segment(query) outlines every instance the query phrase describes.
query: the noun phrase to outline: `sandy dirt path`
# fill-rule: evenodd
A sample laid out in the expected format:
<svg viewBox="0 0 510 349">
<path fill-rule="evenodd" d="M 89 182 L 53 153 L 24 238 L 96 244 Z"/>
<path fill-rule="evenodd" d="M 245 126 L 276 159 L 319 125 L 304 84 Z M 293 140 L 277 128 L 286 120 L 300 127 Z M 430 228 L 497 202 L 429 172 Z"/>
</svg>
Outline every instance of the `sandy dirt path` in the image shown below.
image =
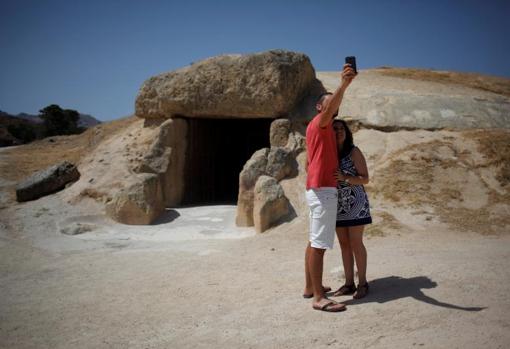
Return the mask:
<svg viewBox="0 0 510 349">
<path fill-rule="evenodd" d="M 116 225 L 108 238 L 98 239 L 62 235 L 56 231 L 58 215 L 70 216 L 71 212 L 51 201 L 57 199 L 49 197 L 45 202 L 48 208 L 42 211 L 40 204 L 23 204 L 22 209 L 10 208 L 0 213 L 10 215 L 9 224 L 2 227 L 0 242 L 0 348 L 347 348 L 407 348 L 411 347 L 450 348 L 507 348 L 510 344 L 510 299 L 507 292 L 510 281 L 509 235 L 491 236 L 435 230 L 416 232 L 404 230 L 386 236 L 367 239 L 371 293 L 365 300 L 354 301 L 348 297 L 339 297 L 349 305 L 346 312 L 334 314 L 312 310 L 310 301 L 301 297 L 303 285 L 303 256 L 306 239 L 303 219 L 298 219 L 266 234 L 232 238 L 172 239 L 170 230 L 166 239 L 146 240 L 127 239 L 121 225 Z M 325 262 L 325 283 L 335 288 L 343 282 L 338 246 L 333 251 L 327 252 Z M 215 209 L 206 208 L 202 216 L 197 211 L 195 219 L 204 222 L 194 233 L 199 234 L 208 223 L 214 228 Z M 222 208 L 222 219 L 234 215 L 234 208 Z M 188 216 L 183 212 L 173 223 Z"/>
</svg>

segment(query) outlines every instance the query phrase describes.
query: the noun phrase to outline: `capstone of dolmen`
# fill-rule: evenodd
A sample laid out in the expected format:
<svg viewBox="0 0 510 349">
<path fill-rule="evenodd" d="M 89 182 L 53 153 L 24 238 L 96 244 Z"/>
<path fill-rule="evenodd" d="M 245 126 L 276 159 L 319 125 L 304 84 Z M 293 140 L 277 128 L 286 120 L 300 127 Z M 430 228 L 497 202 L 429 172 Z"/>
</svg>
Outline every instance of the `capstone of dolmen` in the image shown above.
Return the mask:
<svg viewBox="0 0 510 349">
<path fill-rule="evenodd" d="M 199 117 L 273 118 L 287 115 L 309 92 L 315 82 L 315 72 L 309 59 L 305 54 L 281 50 L 272 50 L 259 53 L 244 55 L 225 55 L 213 57 L 195 63 L 187 67 L 155 76 L 150 78 L 142 85 L 135 103 L 136 116 L 148 119 L 161 119 L 176 116 Z"/>
</svg>

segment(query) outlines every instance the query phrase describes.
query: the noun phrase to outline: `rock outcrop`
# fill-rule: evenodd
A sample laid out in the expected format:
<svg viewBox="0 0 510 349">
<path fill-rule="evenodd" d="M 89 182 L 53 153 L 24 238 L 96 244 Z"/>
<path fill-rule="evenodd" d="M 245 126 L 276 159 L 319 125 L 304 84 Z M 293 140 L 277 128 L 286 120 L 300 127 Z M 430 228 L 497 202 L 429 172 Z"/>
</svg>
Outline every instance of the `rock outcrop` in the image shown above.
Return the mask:
<svg viewBox="0 0 510 349">
<path fill-rule="evenodd" d="M 18 202 L 34 200 L 46 195 L 56 192 L 64 188 L 68 183 L 73 182 L 79 179 L 80 175 L 75 165 L 67 161 L 63 161 L 46 169 L 37 172 L 17 185 L 16 190 L 16 198 Z"/>
<path fill-rule="evenodd" d="M 395 69 L 394 76 L 389 75 L 392 69 L 372 69 L 361 71 L 347 91 L 343 100 L 339 115 L 349 117 L 359 121 L 367 126 L 387 130 L 393 130 L 401 128 L 416 129 L 431 129 L 510 128 L 510 96 L 489 91 L 485 87 L 479 88 L 472 88 L 477 84 L 465 85 L 458 83 L 445 83 L 435 79 L 439 79 L 438 74 L 430 71 L 421 71 L 427 75 L 429 80 L 422 80 L 406 78 L 405 71 L 401 72 L 403 77 L 398 77 L 399 70 Z M 335 73 L 317 73 L 318 77 L 327 89 L 333 91 L 340 83 L 340 72 Z M 506 78 L 506 86 L 510 86 L 510 80 Z M 451 75 L 447 71 L 442 75 Z"/>
<path fill-rule="evenodd" d="M 226 55 L 209 58 L 178 70 L 152 77 L 143 84 L 136 99 L 136 116 L 148 119 L 161 119 L 176 116 L 199 117 L 271 118 L 284 116 L 291 112 L 316 83 L 315 72 L 308 57 L 303 54 L 280 50 L 274 50 L 260 53 L 244 55 Z"/>
<path fill-rule="evenodd" d="M 183 196 L 184 186 L 184 179 L 182 174 L 184 169 L 186 146 L 186 136 L 187 124 L 183 119 L 170 119 L 159 125 L 159 131 L 151 145 L 148 152 L 144 157 L 141 162 L 134 170 L 138 173 L 150 173 L 157 174 L 160 181 L 164 203 L 168 206 L 175 206 L 179 204 Z"/>
</svg>

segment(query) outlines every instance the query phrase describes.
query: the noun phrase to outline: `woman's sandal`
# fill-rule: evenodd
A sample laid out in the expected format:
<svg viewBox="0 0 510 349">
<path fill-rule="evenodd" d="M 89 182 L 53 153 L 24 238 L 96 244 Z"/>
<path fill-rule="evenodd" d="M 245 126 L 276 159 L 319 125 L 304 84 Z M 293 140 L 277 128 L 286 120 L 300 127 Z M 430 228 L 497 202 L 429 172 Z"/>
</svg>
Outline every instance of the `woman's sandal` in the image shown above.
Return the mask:
<svg viewBox="0 0 510 349">
<path fill-rule="evenodd" d="M 340 287 L 337 291 L 334 292 L 333 296 L 336 297 L 344 295 L 350 295 L 355 293 L 356 292 L 356 288 L 355 284 L 350 285 L 344 284 L 344 285 Z"/>
<path fill-rule="evenodd" d="M 368 283 L 366 283 L 362 285 L 358 285 L 357 291 L 356 292 L 353 297 L 355 299 L 359 299 L 363 298 L 367 295 L 369 291 L 369 287 Z"/>
</svg>

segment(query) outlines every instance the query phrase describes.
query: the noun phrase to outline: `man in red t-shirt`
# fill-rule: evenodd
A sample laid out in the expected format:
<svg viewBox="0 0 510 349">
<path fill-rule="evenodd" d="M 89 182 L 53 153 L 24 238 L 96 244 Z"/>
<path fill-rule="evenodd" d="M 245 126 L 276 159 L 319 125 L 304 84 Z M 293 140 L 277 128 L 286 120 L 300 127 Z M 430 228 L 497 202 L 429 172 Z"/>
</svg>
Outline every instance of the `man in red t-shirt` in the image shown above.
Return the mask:
<svg viewBox="0 0 510 349">
<path fill-rule="evenodd" d="M 334 312 L 345 310 L 345 305 L 328 299 L 325 295 L 325 291 L 331 290 L 322 285 L 323 265 L 324 253 L 326 249 L 332 249 L 334 241 L 337 209 L 337 182 L 335 175 L 338 168 L 338 163 L 336 139 L 332 124 L 333 119 L 337 114 L 345 91 L 355 76 L 354 69 L 347 64 L 343 68 L 341 84 L 333 93 L 327 93 L 320 96 L 316 106 L 318 113 L 309 124 L 306 131 L 307 157 L 307 170 L 306 197 L 310 212 L 310 233 L 305 255 L 305 273 L 306 283 L 303 297 L 308 298 L 314 298 L 313 309 Z"/>
</svg>

